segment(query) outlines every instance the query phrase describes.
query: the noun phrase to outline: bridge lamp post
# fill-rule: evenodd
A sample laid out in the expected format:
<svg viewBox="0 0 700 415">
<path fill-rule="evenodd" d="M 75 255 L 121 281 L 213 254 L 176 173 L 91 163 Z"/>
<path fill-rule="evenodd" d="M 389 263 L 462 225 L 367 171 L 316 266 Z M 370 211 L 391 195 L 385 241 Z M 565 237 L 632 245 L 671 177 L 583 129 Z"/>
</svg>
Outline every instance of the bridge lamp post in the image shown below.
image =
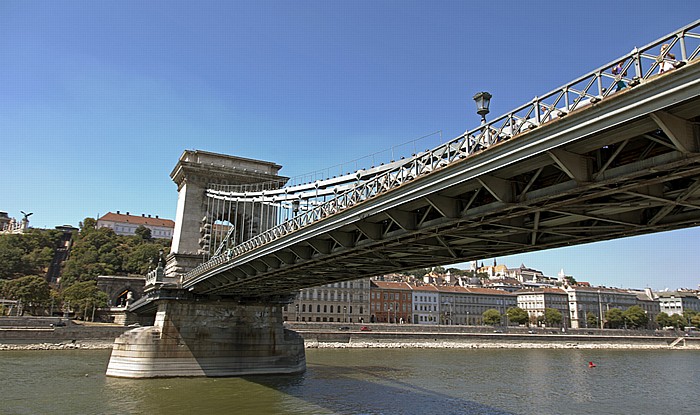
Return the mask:
<svg viewBox="0 0 700 415">
<path fill-rule="evenodd" d="M 487 92 L 480 92 L 475 94 L 473 98 L 476 104 L 477 108 L 477 114 L 481 116 L 481 121 L 482 125 L 486 123 L 486 116 L 489 112 L 490 99 L 493 98 L 491 94 Z"/>
</svg>

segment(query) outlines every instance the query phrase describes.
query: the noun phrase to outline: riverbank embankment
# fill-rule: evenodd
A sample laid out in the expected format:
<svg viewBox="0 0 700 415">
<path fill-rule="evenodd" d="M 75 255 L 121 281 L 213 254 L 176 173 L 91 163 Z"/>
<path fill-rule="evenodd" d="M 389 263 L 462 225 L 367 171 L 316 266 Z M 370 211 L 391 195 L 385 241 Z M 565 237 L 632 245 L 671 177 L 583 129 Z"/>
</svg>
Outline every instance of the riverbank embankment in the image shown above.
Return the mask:
<svg viewBox="0 0 700 415">
<path fill-rule="evenodd" d="M 497 348 L 530 349 L 683 349 L 700 350 L 700 337 L 686 337 L 684 333 L 676 332 L 593 330 L 571 330 L 567 331 L 508 327 L 500 329 L 484 326 L 438 326 L 375 324 L 314 324 L 286 323 L 287 328 L 297 331 L 304 339 L 306 348 L 396 348 L 493 349 Z M 3 317 L 0 321 L 0 350 L 61 350 L 84 349 L 110 349 L 113 345 L 114 339 L 131 328 L 110 324 L 82 323 L 64 319 L 54 318 L 7 320 Z"/>
<path fill-rule="evenodd" d="M 434 326 L 378 324 L 363 325 L 357 324 L 310 324 L 288 323 L 288 327 L 300 333 L 304 339 L 307 348 L 498 348 L 579 349 L 691 349 L 700 350 L 700 337 L 686 337 L 685 333 L 649 331 L 601 330 L 580 329 L 563 331 L 555 329 L 512 327 L 496 328 L 484 326 Z"/>
<path fill-rule="evenodd" d="M 56 317 L 1 317 L 0 322 L 0 350 L 59 350 L 82 349 L 102 349 L 111 348 L 115 338 L 131 328 L 118 325 L 110 324 L 79 322 L 68 319 Z"/>
</svg>

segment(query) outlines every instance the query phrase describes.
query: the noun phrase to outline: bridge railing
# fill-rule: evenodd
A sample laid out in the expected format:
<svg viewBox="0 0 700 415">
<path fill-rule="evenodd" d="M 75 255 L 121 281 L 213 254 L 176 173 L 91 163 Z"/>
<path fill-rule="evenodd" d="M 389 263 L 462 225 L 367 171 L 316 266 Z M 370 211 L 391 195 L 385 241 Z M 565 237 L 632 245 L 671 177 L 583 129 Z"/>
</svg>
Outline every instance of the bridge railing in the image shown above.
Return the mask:
<svg viewBox="0 0 700 415">
<path fill-rule="evenodd" d="M 466 132 L 442 145 L 418 154 L 400 163 L 390 170 L 350 185 L 348 190 L 338 194 L 332 199 L 297 215 L 290 219 L 221 253 L 183 276 L 181 281 L 185 282 L 257 248 L 343 211 L 348 208 L 397 188 L 421 176 L 486 150 L 497 143 L 512 139 L 523 133 L 565 116 L 574 111 L 591 106 L 623 89 L 634 88 L 649 79 L 673 70 L 698 59 L 700 52 L 700 19 L 692 23 L 608 63 L 505 114 Z M 247 192 L 250 197 L 261 197 L 255 192 Z"/>
</svg>

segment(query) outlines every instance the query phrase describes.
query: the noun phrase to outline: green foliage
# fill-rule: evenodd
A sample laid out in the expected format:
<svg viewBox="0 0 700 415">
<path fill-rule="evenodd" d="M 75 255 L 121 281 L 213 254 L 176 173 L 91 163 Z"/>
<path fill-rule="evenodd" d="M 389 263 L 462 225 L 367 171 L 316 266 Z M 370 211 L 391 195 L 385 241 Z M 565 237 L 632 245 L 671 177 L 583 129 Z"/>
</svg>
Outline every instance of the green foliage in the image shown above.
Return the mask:
<svg viewBox="0 0 700 415">
<path fill-rule="evenodd" d="M 80 230 L 81 234 L 83 233 L 87 233 L 92 230 L 95 230 L 97 227 L 97 220 L 93 218 L 88 217 L 79 223 Z"/>
<path fill-rule="evenodd" d="M 21 301 L 23 309 L 22 314 L 24 314 L 24 310 L 28 310 L 33 314 L 37 314 L 39 310 L 45 307 L 49 303 L 51 298 L 49 285 L 44 278 L 33 275 L 21 277 L 17 279 L 4 281 L 2 285 L 2 293 L 5 298 Z"/>
<path fill-rule="evenodd" d="M 612 308 L 605 312 L 605 319 L 607 324 L 609 328 L 617 329 L 623 327 L 625 320 L 623 312 L 618 308 Z"/>
<path fill-rule="evenodd" d="M 664 312 L 660 312 L 656 317 L 656 322 L 660 328 L 661 328 L 673 325 L 672 324 L 670 316 L 666 313 Z"/>
<path fill-rule="evenodd" d="M 636 305 L 629 308 L 623 312 L 623 316 L 629 328 L 637 328 L 646 327 L 649 321 L 648 317 L 645 311 L 640 307 L 640 306 Z"/>
<path fill-rule="evenodd" d="M 496 309 L 489 309 L 485 311 L 484 311 L 482 315 L 484 323 L 488 325 L 495 325 L 500 323 L 501 321 L 501 313 Z"/>
<path fill-rule="evenodd" d="M 676 329 L 680 329 L 682 330 L 686 327 L 687 323 L 687 322 L 686 318 L 682 315 L 678 314 L 674 314 L 670 316 L 670 325 L 676 328 Z"/>
<path fill-rule="evenodd" d="M 525 324 L 529 319 L 529 315 L 526 311 L 519 307 L 512 307 L 506 310 L 506 314 L 509 321 L 518 324 Z"/>
<path fill-rule="evenodd" d="M 572 276 L 566 276 L 565 275 L 564 280 L 569 286 L 573 286 L 577 284 L 577 283 L 576 279 Z"/>
<path fill-rule="evenodd" d="M 28 232 L 23 234 L 4 235 L 0 235 L 0 278 L 7 279 L 17 278 L 28 275 L 40 275 L 45 273 L 52 261 L 55 249 L 60 242 L 61 232 L 53 230 L 46 230 L 32 229 Z"/>
<path fill-rule="evenodd" d="M 586 315 L 586 320 L 587 326 L 591 328 L 598 327 L 599 327 L 598 317 L 592 312 L 588 312 Z"/>
<path fill-rule="evenodd" d="M 411 275 L 415 277 L 420 278 L 427 274 L 431 272 L 431 268 L 418 268 L 420 269 L 415 269 L 404 272 L 408 275 Z"/>
<path fill-rule="evenodd" d="M 129 255 L 124 259 L 123 270 L 128 273 L 145 274 L 149 271 L 149 268 L 154 268 L 157 266 L 159 255 L 159 251 L 163 250 L 163 246 L 153 243 L 146 244 L 141 244 L 131 249 Z"/>
<path fill-rule="evenodd" d="M 94 307 L 97 308 L 106 306 L 108 302 L 107 294 L 98 289 L 95 281 L 86 281 L 82 282 L 78 282 L 65 289 L 62 294 L 64 303 L 65 305 L 75 311 L 77 315 L 83 314 Z"/>
<path fill-rule="evenodd" d="M 152 236 L 151 234 L 151 230 L 148 228 L 142 225 L 140 225 L 135 231 L 135 235 L 146 241 L 150 240 Z"/>
<path fill-rule="evenodd" d="M 62 287 L 68 287 L 78 282 L 87 281 L 94 281 L 98 275 L 144 274 L 157 263 L 158 253 L 160 249 L 167 253 L 171 241 L 163 239 L 145 239 L 140 236 L 124 236 L 116 235 L 111 228 L 93 229 L 90 218 L 86 218 L 82 223 L 83 229 L 74 242 L 70 255 L 64 266 L 61 281 Z"/>
<path fill-rule="evenodd" d="M 545 308 L 544 313 L 544 319 L 545 323 L 549 326 L 555 326 L 561 324 L 563 318 L 561 313 L 559 310 L 552 308 Z"/>
<path fill-rule="evenodd" d="M 462 270 L 455 268 L 448 268 L 447 271 L 449 271 L 451 275 L 456 276 L 464 276 L 469 277 L 473 275 L 473 272 L 469 270 Z"/>
<path fill-rule="evenodd" d="M 699 314 L 699 313 L 693 310 L 689 310 L 687 309 L 683 311 L 683 317 L 685 318 L 687 325 L 693 325 L 692 322 L 693 318 Z"/>
<path fill-rule="evenodd" d="M 700 327 L 700 313 L 694 313 L 696 314 L 692 316 L 690 320 L 691 325 L 696 327 Z"/>
</svg>

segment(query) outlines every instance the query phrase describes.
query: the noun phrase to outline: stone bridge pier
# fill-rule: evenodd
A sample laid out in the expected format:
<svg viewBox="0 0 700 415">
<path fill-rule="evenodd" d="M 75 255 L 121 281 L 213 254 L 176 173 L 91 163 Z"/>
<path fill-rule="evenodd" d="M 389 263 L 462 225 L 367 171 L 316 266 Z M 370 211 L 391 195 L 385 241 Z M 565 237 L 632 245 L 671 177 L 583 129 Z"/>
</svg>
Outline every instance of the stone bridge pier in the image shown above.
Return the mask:
<svg viewBox="0 0 700 415">
<path fill-rule="evenodd" d="M 294 331 L 283 329 L 282 307 L 289 299 L 270 298 L 242 301 L 230 299 L 196 298 L 184 293 L 170 292 L 171 299 L 158 299 L 154 326 L 136 328 L 125 333 L 115 340 L 106 375 L 115 377 L 136 378 L 200 376 L 215 377 L 260 374 L 284 374 L 304 372 L 306 364 L 303 338 Z"/>
<path fill-rule="evenodd" d="M 160 264 L 147 278 L 144 297 L 130 306 L 128 311 L 138 313 L 140 321 L 151 320 L 153 325 L 132 329 L 115 340 L 106 375 L 116 377 L 137 378 L 188 376 L 237 376 L 255 374 L 281 374 L 301 372 L 306 368 L 304 342 L 300 335 L 283 327 L 282 307 L 293 299 L 289 296 L 269 298 L 263 295 L 245 299 L 196 295 L 180 288 L 180 276 L 203 262 L 211 251 L 202 242 L 203 218 L 224 217 L 207 201 L 206 190 L 210 184 L 235 185 L 261 183 L 284 183 L 287 179 L 276 174 L 281 166 L 271 163 L 194 150 L 183 153 L 170 176 L 178 187 L 178 200 L 175 231 L 170 253 L 165 264 Z M 243 219 L 234 222 L 247 230 L 241 234 L 252 236 L 264 230 L 258 225 L 254 230 L 252 220 L 245 221 L 245 212 L 252 212 L 251 206 L 237 206 L 243 211 Z M 239 215 L 228 206 L 226 216 Z M 230 222 L 221 226 L 234 226 Z"/>
</svg>

